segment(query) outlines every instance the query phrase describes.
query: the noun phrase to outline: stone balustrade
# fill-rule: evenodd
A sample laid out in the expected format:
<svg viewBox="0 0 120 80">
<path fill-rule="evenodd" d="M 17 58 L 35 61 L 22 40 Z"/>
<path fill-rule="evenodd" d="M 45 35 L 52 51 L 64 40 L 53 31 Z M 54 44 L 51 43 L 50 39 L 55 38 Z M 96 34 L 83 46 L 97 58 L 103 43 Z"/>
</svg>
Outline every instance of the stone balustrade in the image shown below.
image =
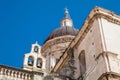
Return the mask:
<svg viewBox="0 0 120 80">
<path fill-rule="evenodd" d="M 27 71 L 20 69 L 10 67 L 2 65 L 0 65 L 0 79 L 6 78 L 10 80 L 31 80 L 32 76 L 32 74 L 28 71 Z"/>
</svg>

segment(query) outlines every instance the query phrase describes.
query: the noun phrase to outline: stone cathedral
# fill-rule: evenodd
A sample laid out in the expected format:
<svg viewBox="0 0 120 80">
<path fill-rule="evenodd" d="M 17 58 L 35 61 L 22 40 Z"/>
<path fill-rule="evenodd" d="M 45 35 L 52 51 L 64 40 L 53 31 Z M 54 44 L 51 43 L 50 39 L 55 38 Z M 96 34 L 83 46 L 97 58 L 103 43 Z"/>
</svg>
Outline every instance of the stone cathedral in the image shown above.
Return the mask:
<svg viewBox="0 0 120 80">
<path fill-rule="evenodd" d="M 0 80 L 120 80 L 120 16 L 116 14 L 111 11 L 98 7 L 94 7 L 91 11 L 84 22 L 80 30 L 76 29 L 73 25 L 73 21 L 72 20 L 67 9 L 65 10 L 64 17 L 60 22 L 60 27 L 56 29 L 48 36 L 44 42 L 44 43 L 41 47 L 37 42 L 31 46 L 31 50 L 30 52 L 25 54 L 24 57 L 23 68 L 20 69 L 4 65 L 0 65 Z"/>
</svg>

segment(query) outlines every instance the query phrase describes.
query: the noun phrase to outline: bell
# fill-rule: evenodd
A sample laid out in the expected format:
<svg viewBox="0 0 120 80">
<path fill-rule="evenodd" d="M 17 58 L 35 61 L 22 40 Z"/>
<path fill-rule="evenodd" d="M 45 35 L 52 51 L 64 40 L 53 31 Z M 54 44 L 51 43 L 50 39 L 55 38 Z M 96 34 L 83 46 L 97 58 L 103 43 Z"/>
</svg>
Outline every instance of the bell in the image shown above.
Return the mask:
<svg viewBox="0 0 120 80">
<path fill-rule="evenodd" d="M 28 65 L 33 66 L 33 61 L 29 60 L 28 63 Z"/>
<path fill-rule="evenodd" d="M 42 67 L 41 64 L 37 64 L 37 67 L 40 68 Z"/>
</svg>

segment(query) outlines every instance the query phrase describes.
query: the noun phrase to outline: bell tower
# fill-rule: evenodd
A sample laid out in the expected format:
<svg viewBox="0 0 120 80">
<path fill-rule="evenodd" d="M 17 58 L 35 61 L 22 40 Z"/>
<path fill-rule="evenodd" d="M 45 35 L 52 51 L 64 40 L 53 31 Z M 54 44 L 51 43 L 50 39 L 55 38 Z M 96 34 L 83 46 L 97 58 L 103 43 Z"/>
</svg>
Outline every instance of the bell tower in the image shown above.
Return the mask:
<svg viewBox="0 0 120 80">
<path fill-rule="evenodd" d="M 30 53 L 26 53 L 24 56 L 24 58 L 23 69 L 31 71 L 37 71 L 42 72 L 45 68 L 45 60 L 43 56 L 41 54 L 41 47 L 38 43 L 37 41 L 35 44 L 32 44 Z"/>
</svg>

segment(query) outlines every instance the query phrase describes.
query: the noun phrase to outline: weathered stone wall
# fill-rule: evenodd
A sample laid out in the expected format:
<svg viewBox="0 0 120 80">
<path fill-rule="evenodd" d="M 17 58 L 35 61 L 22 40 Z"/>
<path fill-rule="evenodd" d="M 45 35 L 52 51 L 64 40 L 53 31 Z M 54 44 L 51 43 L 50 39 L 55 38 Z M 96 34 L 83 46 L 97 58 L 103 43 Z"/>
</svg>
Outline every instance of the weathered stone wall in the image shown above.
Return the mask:
<svg viewBox="0 0 120 80">
<path fill-rule="evenodd" d="M 85 52 L 85 58 L 86 66 L 86 70 L 83 76 L 85 80 L 97 80 L 103 73 L 107 71 L 106 64 L 104 58 L 104 56 L 100 55 L 103 51 L 103 47 L 101 38 L 100 25 L 99 27 L 100 23 L 99 25 L 99 19 L 96 19 L 93 23 L 91 28 L 87 33 L 87 34 L 83 40 L 79 45 L 79 46 L 74 49 L 75 58 L 76 60 L 75 65 L 77 68 L 76 73 L 75 77 L 76 75 L 76 78 L 80 76 L 81 75 L 80 72 L 80 65 L 79 56 L 82 50 L 86 51 Z"/>
</svg>

